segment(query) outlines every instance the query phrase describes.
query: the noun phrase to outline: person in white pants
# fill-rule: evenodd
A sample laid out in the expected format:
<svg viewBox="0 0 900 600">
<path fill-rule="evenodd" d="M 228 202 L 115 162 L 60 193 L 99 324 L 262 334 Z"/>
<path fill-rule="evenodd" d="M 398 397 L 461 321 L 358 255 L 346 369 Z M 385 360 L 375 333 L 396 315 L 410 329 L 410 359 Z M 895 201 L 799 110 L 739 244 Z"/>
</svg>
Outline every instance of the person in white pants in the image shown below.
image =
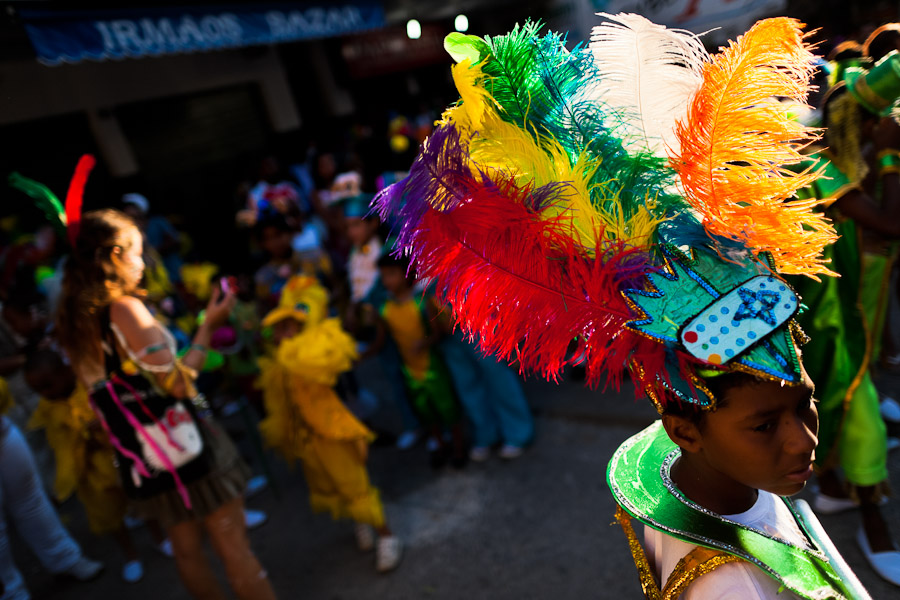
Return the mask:
<svg viewBox="0 0 900 600">
<path fill-rule="evenodd" d="M 0 514 L 0 580 L 3 586 L 1 600 L 28 600 L 30 596 L 22 576 L 14 563 L 8 537 L 7 518 L 15 524 L 16 529 L 45 568 L 51 573 L 68 575 L 82 581 L 92 579 L 104 569 L 102 564 L 84 557 L 81 549 L 62 525 L 44 490 L 37 472 L 33 456 L 19 429 L 5 417 L 0 417 Z"/>
</svg>

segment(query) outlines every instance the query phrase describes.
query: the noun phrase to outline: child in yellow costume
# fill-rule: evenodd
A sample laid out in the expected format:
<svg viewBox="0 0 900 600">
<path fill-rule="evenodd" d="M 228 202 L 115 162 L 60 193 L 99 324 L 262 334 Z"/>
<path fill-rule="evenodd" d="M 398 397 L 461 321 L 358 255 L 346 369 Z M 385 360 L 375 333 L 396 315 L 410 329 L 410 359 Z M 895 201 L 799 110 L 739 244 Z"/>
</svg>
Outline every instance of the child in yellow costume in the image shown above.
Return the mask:
<svg viewBox="0 0 900 600">
<path fill-rule="evenodd" d="M 259 359 L 261 374 L 257 385 L 263 390 L 267 416 L 258 426 L 268 445 L 275 447 L 290 463 L 297 458 L 301 461 L 310 491 L 310 505 L 315 512 L 329 511 L 334 519 L 349 518 L 356 522 L 357 543 L 362 551 L 375 546 L 373 527 L 379 536 L 376 552 L 376 568 L 381 573 L 397 567 L 402 551 L 401 543 L 388 528 L 377 489 L 371 485 L 365 464 L 370 443 L 375 437 L 343 404 L 333 389 L 340 374 L 351 369 L 357 354 L 353 338 L 343 331 L 338 318 L 327 318 L 328 293 L 313 277 L 295 276 L 289 280 L 282 291 L 278 306 L 263 319 L 262 326 L 274 328 L 276 348 L 273 356 Z"/>
<path fill-rule="evenodd" d="M 24 368 L 25 379 L 31 388 L 42 397 L 28 424 L 29 429 L 44 429 L 47 440 L 55 455 L 56 471 L 54 494 L 58 500 L 63 501 L 75 493 L 85 511 L 91 532 L 97 535 L 111 535 L 119 545 L 126 559 L 122 572 L 123 579 L 134 583 L 143 577 L 143 567 L 131 538 L 124 524 L 124 519 L 127 509 L 127 499 L 119 481 L 118 471 L 114 461 L 114 452 L 106 434 L 97 421 L 85 389 L 76 379 L 72 371 L 54 351 L 42 349 L 30 354 Z"/>
</svg>

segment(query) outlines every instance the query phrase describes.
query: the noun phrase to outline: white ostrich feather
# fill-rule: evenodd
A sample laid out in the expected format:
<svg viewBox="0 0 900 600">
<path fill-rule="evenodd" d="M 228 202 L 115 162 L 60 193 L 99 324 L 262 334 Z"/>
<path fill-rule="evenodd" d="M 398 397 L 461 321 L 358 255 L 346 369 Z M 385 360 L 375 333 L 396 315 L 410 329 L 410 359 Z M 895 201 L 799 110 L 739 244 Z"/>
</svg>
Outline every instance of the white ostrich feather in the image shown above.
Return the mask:
<svg viewBox="0 0 900 600">
<path fill-rule="evenodd" d="M 684 119 L 691 96 L 701 85 L 703 64 L 709 60 L 709 55 L 696 35 L 684 30 L 668 29 L 636 14 L 621 13 L 616 15 L 597 13 L 609 20 L 593 28 L 590 46 L 601 79 L 603 92 L 597 100 L 619 115 L 622 134 L 627 150 L 650 152 L 658 156 L 677 155 L 679 148 L 674 132 L 676 120 Z"/>
</svg>

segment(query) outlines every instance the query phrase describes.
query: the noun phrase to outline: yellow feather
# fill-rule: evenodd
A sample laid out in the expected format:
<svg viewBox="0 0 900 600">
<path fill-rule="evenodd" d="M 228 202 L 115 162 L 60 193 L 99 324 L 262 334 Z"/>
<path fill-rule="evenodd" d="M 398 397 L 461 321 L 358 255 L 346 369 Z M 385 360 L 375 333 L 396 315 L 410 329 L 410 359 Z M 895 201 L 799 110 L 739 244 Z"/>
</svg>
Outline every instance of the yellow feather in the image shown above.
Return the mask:
<svg viewBox="0 0 900 600">
<path fill-rule="evenodd" d="M 472 64 L 471 59 L 465 59 L 451 67 L 452 76 L 456 87 L 460 95 L 460 101 L 454 106 L 444 111 L 438 123 L 443 124 L 454 123 L 461 134 L 465 132 L 469 132 L 480 129 L 486 109 L 496 103 L 481 83 L 487 76 L 483 73 L 480 64 Z"/>
<path fill-rule="evenodd" d="M 518 186 L 535 188 L 551 183 L 568 182 L 569 186 L 561 201 L 546 207 L 541 214 L 546 219 L 566 217 L 572 228 L 572 236 L 591 252 L 596 246 L 601 236 L 607 240 L 624 240 L 638 246 L 649 246 L 652 233 L 661 220 L 655 217 L 644 207 L 635 215 L 625 215 L 617 198 L 606 186 L 589 183 L 599 166 L 599 160 L 584 152 L 572 159 L 558 141 L 505 122 L 498 113 L 499 107 L 486 89 L 485 82 L 488 78 L 478 65 L 466 59 L 452 67 L 452 73 L 461 101 L 443 113 L 440 124 L 454 124 L 460 133 L 462 144 L 468 149 L 472 170 L 496 175 L 498 179 L 512 177 Z"/>
</svg>

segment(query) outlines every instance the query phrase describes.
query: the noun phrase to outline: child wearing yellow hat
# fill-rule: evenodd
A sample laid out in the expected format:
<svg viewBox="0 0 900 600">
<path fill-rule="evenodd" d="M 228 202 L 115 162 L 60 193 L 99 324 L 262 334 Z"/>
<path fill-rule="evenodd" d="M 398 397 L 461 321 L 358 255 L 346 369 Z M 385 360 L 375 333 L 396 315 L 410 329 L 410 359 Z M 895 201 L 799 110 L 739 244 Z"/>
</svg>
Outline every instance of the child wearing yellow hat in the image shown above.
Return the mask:
<svg viewBox="0 0 900 600">
<path fill-rule="evenodd" d="M 354 339 L 342 330 L 338 318 L 327 318 L 328 293 L 313 277 L 295 275 L 284 287 L 278 306 L 263 319 L 263 327 L 273 327 L 276 347 L 272 356 L 259 359 L 261 374 L 257 385 L 263 390 L 267 416 L 260 424 L 260 430 L 268 445 L 275 447 L 289 462 L 300 459 L 310 490 L 310 505 L 315 512 L 328 511 L 334 519 L 349 518 L 356 522 L 357 543 L 362 551 L 375 547 L 374 530 L 379 536 L 376 549 L 376 567 L 379 572 L 392 571 L 399 563 L 403 546 L 388 528 L 378 490 L 371 485 L 366 467 L 368 445 L 375 437 L 342 403 L 333 389 L 340 374 L 350 369 L 357 356 Z"/>
</svg>

